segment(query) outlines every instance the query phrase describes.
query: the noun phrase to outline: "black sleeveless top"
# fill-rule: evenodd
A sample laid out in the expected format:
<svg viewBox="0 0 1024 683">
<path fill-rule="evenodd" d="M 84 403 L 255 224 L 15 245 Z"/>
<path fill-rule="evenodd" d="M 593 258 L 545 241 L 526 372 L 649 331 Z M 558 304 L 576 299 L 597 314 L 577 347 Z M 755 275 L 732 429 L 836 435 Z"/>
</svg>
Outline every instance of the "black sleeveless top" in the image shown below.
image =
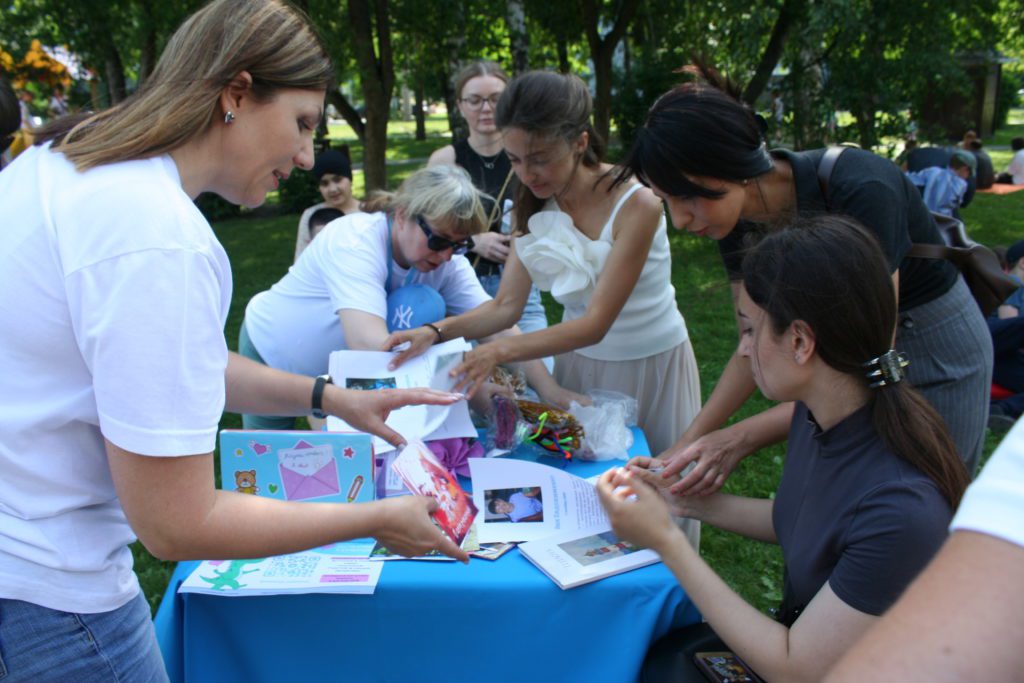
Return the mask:
<svg viewBox="0 0 1024 683">
<path fill-rule="evenodd" d="M 513 175 L 501 197 L 497 197 L 511 171 L 511 164 L 503 150 L 493 157 L 484 157 L 473 150 L 465 139 L 453 144 L 456 164 L 468 172 L 475 187 L 503 204 L 505 199 L 512 199 L 519 181 Z M 480 277 L 499 273 L 500 264 L 476 255 L 469 255 L 470 260 L 474 265 L 475 272 Z M 490 232 L 501 232 L 502 221 L 500 209 L 489 228 Z M 485 198 L 483 202 L 485 215 L 491 215 L 493 207 L 493 200 Z"/>
</svg>

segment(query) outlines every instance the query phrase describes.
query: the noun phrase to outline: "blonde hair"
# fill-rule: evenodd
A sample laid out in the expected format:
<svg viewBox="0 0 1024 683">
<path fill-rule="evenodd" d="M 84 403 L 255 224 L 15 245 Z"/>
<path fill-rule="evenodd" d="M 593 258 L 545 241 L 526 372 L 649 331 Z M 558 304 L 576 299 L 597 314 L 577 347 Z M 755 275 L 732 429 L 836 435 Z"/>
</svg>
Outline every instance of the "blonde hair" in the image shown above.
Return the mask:
<svg viewBox="0 0 1024 683">
<path fill-rule="evenodd" d="M 501 66 L 495 62 L 487 60 L 479 60 L 471 63 L 462 68 L 456 75 L 454 82 L 454 92 L 457 99 L 461 99 L 463 90 L 468 82 L 474 78 L 479 77 L 492 76 L 507 84 L 509 80 L 508 76 Z"/>
<path fill-rule="evenodd" d="M 369 212 L 401 210 L 407 217 L 421 216 L 429 222 L 447 222 L 452 231 L 460 235 L 479 234 L 485 230 L 487 223 L 480 192 L 475 188 L 468 173 L 460 167 L 452 165 L 436 165 L 423 168 L 415 172 L 406 179 L 395 193 L 377 191 L 364 204 L 364 210 Z"/>
<path fill-rule="evenodd" d="M 333 80 L 333 70 L 327 52 L 304 13 L 280 0 L 215 0 L 188 18 L 171 37 L 152 75 L 136 93 L 117 105 L 97 113 L 62 118 L 38 130 L 37 143 L 55 140 L 54 149 L 63 153 L 80 170 L 119 161 L 151 157 L 171 151 L 207 131 L 219 115 L 218 104 L 222 91 L 244 70 L 252 76 L 251 95 L 259 101 L 272 101 L 280 89 L 325 90 Z"/>
</svg>

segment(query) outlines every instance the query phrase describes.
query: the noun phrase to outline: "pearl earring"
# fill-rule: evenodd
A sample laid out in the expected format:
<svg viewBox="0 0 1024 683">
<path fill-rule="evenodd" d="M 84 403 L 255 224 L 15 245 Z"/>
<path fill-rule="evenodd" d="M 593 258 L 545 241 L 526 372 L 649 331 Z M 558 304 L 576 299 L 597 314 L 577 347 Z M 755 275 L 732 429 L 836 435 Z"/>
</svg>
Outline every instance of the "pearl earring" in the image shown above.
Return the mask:
<svg viewBox="0 0 1024 683">
<path fill-rule="evenodd" d="M 235 117 L 232 111 L 227 111 L 224 116 L 224 124 L 230 124 L 234 121 Z"/>
</svg>

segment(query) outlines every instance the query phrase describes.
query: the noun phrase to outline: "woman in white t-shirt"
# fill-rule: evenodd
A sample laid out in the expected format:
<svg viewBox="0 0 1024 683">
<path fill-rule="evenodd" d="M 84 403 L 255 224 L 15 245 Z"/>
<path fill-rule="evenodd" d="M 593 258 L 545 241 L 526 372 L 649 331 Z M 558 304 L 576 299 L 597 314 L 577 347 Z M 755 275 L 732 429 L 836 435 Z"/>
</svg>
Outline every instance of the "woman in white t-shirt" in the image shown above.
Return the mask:
<svg viewBox="0 0 1024 683">
<path fill-rule="evenodd" d="M 504 148 L 521 183 L 516 195 L 515 237 L 495 299 L 465 315 L 447 318 L 437 324 L 445 338 L 487 335 L 519 318 L 533 282 L 566 306 L 561 324 L 511 340 L 502 339 L 477 347 L 454 372 L 465 372 L 472 386 L 480 386 L 497 363 L 556 355 L 555 376 L 560 385 L 575 391 L 610 388 L 637 398 L 639 422 L 655 454 L 672 445 L 700 408 L 698 371 L 684 321 L 678 309 L 670 278 L 671 260 L 664 213 L 659 199 L 638 183 L 615 185 L 608 173 L 611 167 L 601 162 L 602 145 L 589 124 L 593 102 L 585 84 L 576 76 L 534 71 L 515 78 L 504 91 L 497 105 L 496 120 L 503 133 Z M 388 343 L 413 342 L 401 359 L 421 352 L 438 339 L 431 329 L 394 333 Z"/>
<path fill-rule="evenodd" d="M 370 535 L 410 556 L 434 549 L 468 560 L 429 520 L 437 502 L 417 495 L 356 505 L 314 505 L 249 496 L 215 489 L 212 454 L 222 410 L 302 414 L 321 409 L 399 445 L 403 439 L 382 422 L 390 410 L 412 402 L 451 403 L 456 397 L 426 390 L 357 392 L 268 368 L 228 351 L 223 332 L 233 287 L 227 255 L 192 200 L 202 192 L 213 192 L 234 203 L 255 207 L 296 167 L 312 166 L 312 137 L 333 72 L 326 51 L 305 18 L 278 0 L 217 0 L 190 17 L 172 37 L 144 89 L 109 110 L 54 121 L 39 132 L 36 143 L 0 174 L 0 354 L 6 361 L 0 380 L 0 666 L 4 680 L 134 681 L 167 680 L 145 601 L 133 571 L 130 544 L 137 536 L 154 555 L 167 560 L 264 557 Z"/>
<path fill-rule="evenodd" d="M 432 323 L 448 314 L 458 315 L 491 301 L 464 255 L 471 245 L 471 237 L 485 228 L 486 220 L 479 195 L 466 171 L 459 167 L 442 165 L 421 169 L 406 179 L 395 194 L 381 193 L 367 202 L 367 211 L 331 221 L 278 283 L 250 300 L 240 333 L 239 353 L 275 368 L 311 376 L 327 373 L 330 352 L 341 349 L 380 350 L 391 330 Z M 577 395 L 561 390 L 539 361 L 524 364 L 528 381 L 544 399 L 565 406 Z M 420 287 L 429 297 L 415 310 L 395 310 L 389 318 L 389 301 L 405 287 Z M 294 417 L 242 415 L 246 429 L 294 429 Z"/>
</svg>

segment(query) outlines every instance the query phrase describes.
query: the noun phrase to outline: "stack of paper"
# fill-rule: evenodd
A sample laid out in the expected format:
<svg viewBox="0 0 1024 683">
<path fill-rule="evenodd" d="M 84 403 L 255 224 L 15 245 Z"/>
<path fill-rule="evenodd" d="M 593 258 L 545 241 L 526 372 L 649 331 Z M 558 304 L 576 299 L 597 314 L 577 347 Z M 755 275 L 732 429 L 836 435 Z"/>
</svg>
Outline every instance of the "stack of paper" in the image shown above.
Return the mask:
<svg viewBox="0 0 1024 683">
<path fill-rule="evenodd" d="M 473 347 L 462 338 L 432 346 L 427 352 L 405 362 L 400 368 L 389 370 L 388 365 L 396 354 L 391 352 L 352 351 L 348 350 L 332 352 L 329 362 L 329 372 L 336 385 L 346 388 L 364 390 L 429 387 L 443 391 L 451 391 L 457 379 L 449 377 L 450 370 L 461 362 L 465 352 Z M 430 440 L 463 437 L 476 437 L 477 433 L 471 421 L 467 403 L 461 401 L 449 406 L 420 405 L 404 407 L 391 413 L 386 421 L 387 425 L 409 439 Z M 336 416 L 329 416 L 326 427 L 331 431 L 352 431 L 352 427 Z M 395 449 L 383 439 L 374 438 L 374 450 L 379 454 Z"/>
</svg>

